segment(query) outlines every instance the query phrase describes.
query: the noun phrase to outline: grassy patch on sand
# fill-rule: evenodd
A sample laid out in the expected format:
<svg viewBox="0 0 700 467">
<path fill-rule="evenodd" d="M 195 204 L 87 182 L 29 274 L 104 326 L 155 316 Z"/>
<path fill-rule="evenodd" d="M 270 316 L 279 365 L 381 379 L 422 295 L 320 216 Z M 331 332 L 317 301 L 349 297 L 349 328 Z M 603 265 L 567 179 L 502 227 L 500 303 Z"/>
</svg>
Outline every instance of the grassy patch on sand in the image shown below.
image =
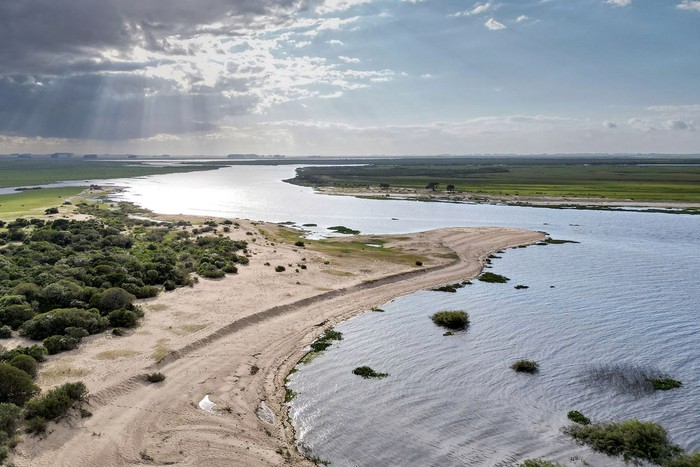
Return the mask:
<svg viewBox="0 0 700 467">
<path fill-rule="evenodd" d="M 39 378 L 49 384 L 51 384 L 61 380 L 72 378 L 77 378 L 85 376 L 90 373 L 90 369 L 72 366 L 68 361 L 60 361 L 39 372 Z"/>
<path fill-rule="evenodd" d="M 153 359 L 157 362 L 164 358 L 168 354 L 173 350 L 167 346 L 168 339 L 159 339 L 157 342 L 151 357 Z"/>
<path fill-rule="evenodd" d="M 141 352 L 135 350 L 127 349 L 118 349 L 114 350 L 110 350 L 101 352 L 94 357 L 99 360 L 115 360 L 115 359 L 131 357 L 140 354 Z"/>
</svg>

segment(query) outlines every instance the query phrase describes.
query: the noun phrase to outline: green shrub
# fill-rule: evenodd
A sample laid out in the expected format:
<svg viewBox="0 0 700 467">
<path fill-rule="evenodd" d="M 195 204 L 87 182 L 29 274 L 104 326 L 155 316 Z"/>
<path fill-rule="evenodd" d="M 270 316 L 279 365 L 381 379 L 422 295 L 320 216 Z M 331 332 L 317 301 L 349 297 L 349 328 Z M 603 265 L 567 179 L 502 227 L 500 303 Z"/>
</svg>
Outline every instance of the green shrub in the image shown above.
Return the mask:
<svg viewBox="0 0 700 467">
<path fill-rule="evenodd" d="M 115 336 L 121 337 L 122 336 L 126 333 L 125 332 L 123 329 L 119 328 L 116 328 L 112 329 L 112 334 Z"/>
<path fill-rule="evenodd" d="M 85 329 L 80 327 L 68 327 L 64 330 L 66 335 L 76 339 L 80 340 L 85 337 L 89 336 L 89 332 Z"/>
<path fill-rule="evenodd" d="M 0 363 L 0 403 L 10 403 L 21 406 L 34 395 L 39 392 L 39 388 L 34 383 L 30 375 L 23 371 L 7 363 Z"/>
<path fill-rule="evenodd" d="M 105 314 L 118 309 L 130 309 L 136 297 L 132 294 L 123 289 L 118 287 L 110 288 L 101 293 L 96 299 L 97 300 L 99 309 Z"/>
<path fill-rule="evenodd" d="M 23 323 L 36 315 L 36 313 L 32 307 L 27 303 L 12 303 L 6 305 L 0 306 L 0 325 L 6 325 L 14 329 L 18 329 Z"/>
<path fill-rule="evenodd" d="M 387 373 L 381 373 L 377 372 L 368 366 L 362 366 L 354 369 L 352 374 L 358 375 L 365 379 L 371 379 L 369 378 L 380 379 L 390 375 Z"/>
<path fill-rule="evenodd" d="M 18 425 L 21 411 L 17 405 L 10 403 L 0 403 L 0 438 L 4 434 L 6 438 L 11 438 L 14 434 Z"/>
<path fill-rule="evenodd" d="M 108 321 L 106 317 L 101 316 L 97 310 L 87 310 L 76 308 L 70 308 L 68 309 L 56 309 L 36 316 L 30 320 L 24 323 L 20 329 L 20 334 L 32 339 L 37 340 L 44 339 L 50 336 L 59 335 L 63 335 L 68 327 L 80 327 L 86 329 L 91 335 L 103 331 L 108 327 Z"/>
<path fill-rule="evenodd" d="M 576 423 L 583 425 L 590 425 L 591 422 L 590 419 L 578 411 L 569 411 L 567 414 L 568 419 Z"/>
<path fill-rule="evenodd" d="M 574 438 L 579 443 L 588 445 L 595 450 L 613 456 L 622 456 L 624 460 L 637 462 L 642 460 L 657 464 L 661 464 L 670 460 L 682 453 L 681 448 L 671 443 L 668 438 L 666 430 L 661 426 L 652 422 L 642 422 L 635 419 L 626 421 L 582 426 L 584 425 L 575 425 L 565 428 L 565 432 Z"/>
<path fill-rule="evenodd" d="M 166 376 L 162 373 L 158 372 L 154 372 L 146 375 L 145 378 L 149 383 L 155 383 L 160 382 L 166 379 Z"/>
<path fill-rule="evenodd" d="M 9 364 L 29 374 L 32 378 L 36 377 L 38 365 L 37 361 L 29 355 L 19 354 L 14 357 L 10 360 Z"/>
<path fill-rule="evenodd" d="M 296 241 L 294 244 L 295 246 L 300 247 L 304 247 L 305 245 L 306 244 L 302 241 Z"/>
<path fill-rule="evenodd" d="M 284 267 L 285 266 L 279 265 L 275 267 L 275 271 L 278 272 L 283 272 L 287 269 Z"/>
<path fill-rule="evenodd" d="M 209 263 L 203 263 L 197 270 L 197 274 L 203 277 L 207 278 L 216 279 L 221 278 L 225 276 L 225 272 L 224 271 Z"/>
<path fill-rule="evenodd" d="M 55 420 L 61 417 L 72 407 L 75 402 L 83 400 L 87 394 L 87 390 L 85 386 L 81 381 L 74 383 L 67 383 L 59 387 L 49 390 L 45 395 L 32 398 L 27 403 L 25 409 L 25 418 L 28 420 L 39 418 L 46 420 Z"/>
<path fill-rule="evenodd" d="M 69 336 L 54 335 L 47 338 L 43 340 L 43 345 L 48 351 L 49 355 L 53 355 L 64 351 L 68 351 L 77 348 L 79 344 L 79 340 Z"/>
<path fill-rule="evenodd" d="M 10 326 L 5 325 L 1 327 L 0 328 L 0 338 L 3 339 L 8 339 L 12 337 L 12 330 Z"/>
<path fill-rule="evenodd" d="M 518 359 L 520 360 L 515 361 L 511 366 L 512 369 L 518 372 L 535 373 L 539 371 L 539 363 L 531 360 Z"/>
<path fill-rule="evenodd" d="M 21 354 L 30 356 L 38 362 L 42 362 L 46 360 L 47 350 L 41 345 L 34 345 L 30 347 L 17 346 L 13 349 L 5 351 L 0 354 L 0 361 L 8 362 L 17 355 Z"/>
<path fill-rule="evenodd" d="M 9 453 L 6 447 L 4 446 L 0 446 L 0 464 L 4 463 L 5 462 L 9 455 Z"/>
<path fill-rule="evenodd" d="M 655 379 L 651 379 L 650 381 L 652 385 L 655 390 L 669 390 L 681 387 L 682 386 L 682 382 L 673 379 L 667 378 L 657 378 Z"/>
<path fill-rule="evenodd" d="M 25 431 L 28 433 L 42 433 L 46 431 L 47 423 L 46 419 L 42 417 L 36 417 L 26 420 L 25 425 Z"/>
<path fill-rule="evenodd" d="M 452 310 L 450 311 L 441 311 L 432 315 L 431 318 L 434 324 L 450 329 L 455 329 L 459 330 L 467 327 L 469 323 L 469 317 L 466 312 L 457 310 Z"/>
<path fill-rule="evenodd" d="M 130 310 L 122 309 L 118 309 L 109 313 L 107 317 L 108 317 L 109 323 L 111 327 L 130 328 L 136 326 L 138 318 L 135 312 Z"/>
<path fill-rule="evenodd" d="M 479 281 L 491 283 L 507 283 L 510 279 L 502 275 L 489 272 L 486 272 L 481 274 L 478 278 Z"/>
</svg>

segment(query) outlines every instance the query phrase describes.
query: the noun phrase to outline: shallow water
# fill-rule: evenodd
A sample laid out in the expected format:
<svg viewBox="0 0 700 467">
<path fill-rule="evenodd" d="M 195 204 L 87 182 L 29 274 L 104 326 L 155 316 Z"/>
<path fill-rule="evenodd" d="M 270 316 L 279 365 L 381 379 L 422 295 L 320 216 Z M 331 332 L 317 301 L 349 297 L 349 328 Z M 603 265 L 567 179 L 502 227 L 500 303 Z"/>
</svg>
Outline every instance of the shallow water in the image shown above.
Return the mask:
<svg viewBox="0 0 700 467">
<path fill-rule="evenodd" d="M 337 326 L 345 338 L 290 378 L 292 388 L 300 394 L 290 406 L 300 441 L 316 455 L 341 465 L 503 465 L 529 457 L 544 457 L 564 462 L 577 455 L 594 465 L 612 465 L 612 461 L 574 444 L 559 430 L 567 424 L 566 411 L 576 409 L 595 420 L 637 418 L 659 422 L 668 429 L 673 440 L 691 451 L 700 451 L 700 333 L 698 272 L 700 261 L 700 216 L 623 212 L 561 210 L 499 206 L 372 200 L 316 195 L 313 190 L 279 182 L 294 175 L 291 167 L 232 167 L 215 171 L 165 175 L 114 182 L 130 188 L 121 197 L 159 212 L 239 217 L 276 222 L 317 223 L 313 236 L 330 234 L 326 227 L 342 224 L 369 233 L 402 233 L 452 226 L 495 225 L 545 230 L 554 237 L 576 240 L 582 243 L 511 249 L 494 261 L 493 271 L 512 278 L 510 284 L 473 283 L 454 294 L 425 291 L 399 298 L 381 307 L 386 313 L 368 313 Z M 682 389 L 643 395 L 589 377 L 591 369 L 614 364 L 649 366 L 685 383 Z M 441 309 L 464 309 L 471 314 L 469 331 L 445 338 L 428 316 Z M 508 366 L 516 358 L 536 359 L 542 366 L 538 376 L 515 374 Z M 366 364 L 391 376 L 381 381 L 367 381 L 351 374 L 352 368 Z M 530 289 L 514 290 L 516 284 L 527 284 Z"/>
</svg>

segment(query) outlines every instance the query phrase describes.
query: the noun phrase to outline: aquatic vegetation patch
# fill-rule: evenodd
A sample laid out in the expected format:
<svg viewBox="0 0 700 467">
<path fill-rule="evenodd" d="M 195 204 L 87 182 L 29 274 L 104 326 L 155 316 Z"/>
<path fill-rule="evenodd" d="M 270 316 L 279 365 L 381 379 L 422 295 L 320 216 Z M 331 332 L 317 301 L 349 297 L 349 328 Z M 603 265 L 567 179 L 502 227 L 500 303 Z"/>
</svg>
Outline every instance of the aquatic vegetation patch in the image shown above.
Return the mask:
<svg viewBox="0 0 700 467">
<path fill-rule="evenodd" d="M 519 284 L 514 287 L 514 288 L 518 290 L 524 289 L 528 289 L 529 287 L 530 286 Z"/>
<path fill-rule="evenodd" d="M 488 272 L 486 272 L 481 274 L 478 278 L 479 281 L 490 283 L 507 283 L 510 279 L 505 276 L 499 274 Z"/>
<path fill-rule="evenodd" d="M 568 243 L 577 244 L 581 242 L 570 240 L 558 239 L 554 239 L 550 237 L 547 237 L 544 241 L 545 244 L 566 244 Z"/>
<path fill-rule="evenodd" d="M 338 233 L 350 235 L 357 235 L 361 233 L 359 230 L 352 229 L 342 225 L 340 226 L 334 226 L 328 227 L 328 230 L 334 231 Z"/>
<path fill-rule="evenodd" d="M 663 464 L 682 454 L 682 448 L 670 442 L 666 431 L 661 425 L 651 422 L 644 422 L 633 419 L 627 421 L 595 424 L 591 425 L 575 425 L 565 428 L 564 432 L 574 438 L 578 443 L 587 445 L 597 451 L 613 456 L 622 456 L 626 462 L 633 462 L 646 461 L 656 464 Z"/>
<path fill-rule="evenodd" d="M 682 386 L 682 382 L 669 378 L 657 378 L 649 380 L 655 390 L 669 390 L 679 388 Z"/>
<path fill-rule="evenodd" d="M 533 374 L 538 372 L 540 366 L 538 362 L 531 360 L 519 359 L 514 362 L 510 367 L 517 372 L 522 372 L 529 373 Z"/>
<path fill-rule="evenodd" d="M 452 284 L 449 284 L 435 288 L 431 289 L 433 291 L 453 293 L 456 293 L 457 290 L 471 284 L 469 281 L 464 281 L 456 283 Z"/>
<path fill-rule="evenodd" d="M 567 414 L 567 418 L 572 421 L 579 424 L 584 425 L 590 425 L 591 422 L 589 418 L 582 414 L 581 412 L 575 410 L 573 411 L 569 411 Z"/>
<path fill-rule="evenodd" d="M 441 311 L 436 313 L 431 316 L 433 323 L 439 326 L 454 330 L 461 330 L 466 328 L 469 323 L 469 316 L 466 312 L 459 310 L 449 310 L 447 311 Z"/>
<path fill-rule="evenodd" d="M 518 465 L 521 467 L 563 467 L 562 464 L 557 463 L 550 461 L 542 459 L 527 459 Z"/>
<path fill-rule="evenodd" d="M 365 379 L 381 379 L 390 375 L 386 373 L 377 372 L 368 366 L 362 366 L 356 368 L 351 372 L 354 374 L 360 376 Z"/>
<path fill-rule="evenodd" d="M 381 308 L 377 307 L 374 307 L 370 310 L 373 312 L 385 312 L 385 310 Z"/>
<path fill-rule="evenodd" d="M 659 369 L 649 366 L 630 363 L 622 363 L 620 364 L 608 364 L 589 366 L 583 375 L 583 379 L 590 384 L 595 385 L 605 385 L 617 391 L 632 394 L 638 396 L 642 396 L 651 394 L 655 391 L 652 381 L 656 380 L 661 381 L 667 377 Z"/>
</svg>

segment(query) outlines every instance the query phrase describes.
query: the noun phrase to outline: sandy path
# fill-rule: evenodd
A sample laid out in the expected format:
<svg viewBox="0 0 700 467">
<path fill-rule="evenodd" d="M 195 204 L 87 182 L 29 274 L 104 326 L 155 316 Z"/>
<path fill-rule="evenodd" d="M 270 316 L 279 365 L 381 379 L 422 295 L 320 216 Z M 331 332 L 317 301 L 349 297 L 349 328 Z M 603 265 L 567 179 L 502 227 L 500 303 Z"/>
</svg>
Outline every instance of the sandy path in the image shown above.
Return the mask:
<svg viewBox="0 0 700 467">
<path fill-rule="evenodd" d="M 138 361 L 121 365 L 118 377 L 112 375 L 87 383 L 92 393 L 90 404 L 94 417 L 82 420 L 74 419 L 57 427 L 44 440 L 28 439 L 20 445 L 14 461 L 17 466 L 100 466 L 139 465 L 231 466 L 310 465 L 294 448 L 292 429 L 287 420 L 284 402 L 284 378 L 303 354 L 303 347 L 330 325 L 392 299 L 418 290 L 473 277 L 482 269 L 481 261 L 492 252 L 541 240 L 543 234 L 515 229 L 471 228 L 467 229 L 444 229 L 412 235 L 413 240 L 440 245 L 456 252 L 460 259 L 415 272 L 390 271 L 389 277 L 377 280 L 353 280 L 313 293 L 302 293 L 302 299 L 278 301 L 279 306 L 250 307 L 226 323 L 181 347 L 158 364 L 148 364 Z M 206 289 L 210 299 L 246 300 L 245 294 L 220 286 Z M 148 386 L 140 376 L 147 369 L 157 369 L 168 376 L 164 382 Z M 276 416 L 273 425 L 261 421 L 255 413 L 263 400 Z M 206 413 L 196 405 L 207 393 L 219 409 L 216 414 Z M 180 300 L 197 291 L 198 287 L 181 291 Z M 260 304 L 269 305 L 269 300 L 261 299 Z"/>
</svg>

